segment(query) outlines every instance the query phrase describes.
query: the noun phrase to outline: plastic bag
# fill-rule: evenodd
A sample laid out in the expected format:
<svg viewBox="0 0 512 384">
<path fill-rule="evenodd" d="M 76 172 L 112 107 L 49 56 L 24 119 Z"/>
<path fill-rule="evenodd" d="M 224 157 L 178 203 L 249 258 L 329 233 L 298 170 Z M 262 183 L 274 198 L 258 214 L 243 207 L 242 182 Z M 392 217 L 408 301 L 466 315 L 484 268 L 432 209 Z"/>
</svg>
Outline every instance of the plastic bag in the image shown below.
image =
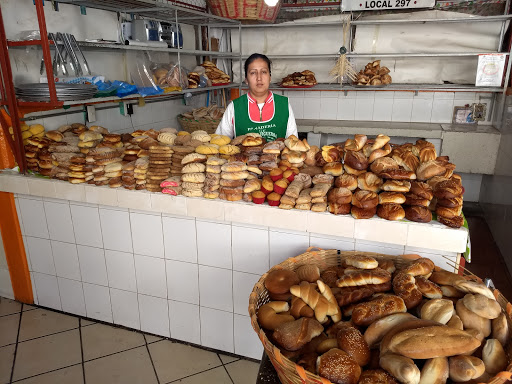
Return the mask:
<svg viewBox="0 0 512 384">
<path fill-rule="evenodd" d="M 136 94 L 138 93 L 138 89 L 136 85 L 134 85 L 124 82 L 115 80 L 111 85 L 117 89 L 116 94 L 116 96 L 121 97 L 121 98 L 132 94 Z"/>
</svg>

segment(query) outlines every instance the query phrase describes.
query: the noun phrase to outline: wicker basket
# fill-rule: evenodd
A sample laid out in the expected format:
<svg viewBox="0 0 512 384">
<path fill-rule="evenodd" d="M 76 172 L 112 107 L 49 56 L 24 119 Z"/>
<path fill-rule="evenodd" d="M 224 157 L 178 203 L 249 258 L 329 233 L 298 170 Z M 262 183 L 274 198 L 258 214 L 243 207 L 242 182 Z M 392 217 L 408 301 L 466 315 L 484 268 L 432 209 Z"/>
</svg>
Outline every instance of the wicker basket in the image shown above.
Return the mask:
<svg viewBox="0 0 512 384">
<path fill-rule="evenodd" d="M 259 308 L 270 300 L 268 292 L 263 284 L 269 272 L 278 269 L 294 270 L 305 264 L 316 264 L 322 271 L 329 267 L 341 265 L 340 261 L 344 257 L 355 253 L 371 256 L 378 260 L 387 259 L 392 259 L 398 269 L 413 262 L 417 255 L 392 256 L 366 252 L 328 250 L 308 251 L 296 257 L 290 258 L 272 268 L 260 278 L 254 287 L 249 299 L 249 311 L 252 325 L 259 337 L 267 354 L 283 384 L 332 384 L 329 380 L 309 372 L 282 355 L 279 348 L 273 345 L 259 325 L 256 314 Z M 506 371 L 501 372 L 487 383 L 491 384 L 502 384 L 512 379 L 512 364 L 510 360 L 512 356 L 512 343 L 508 342 L 506 348 L 509 364 Z M 494 294 L 498 302 L 506 312 L 509 325 L 511 327 L 512 306 L 502 294 L 496 289 Z M 468 279 L 482 281 L 478 277 L 466 270 L 464 274 Z"/>
<path fill-rule="evenodd" d="M 197 120 L 183 117 L 182 115 L 178 115 L 177 119 L 183 130 L 188 131 L 186 132 L 192 133 L 193 131 L 202 130 L 206 131 L 209 134 L 213 134 L 216 130 L 221 120 L 222 119 L 205 119 Z"/>
<path fill-rule="evenodd" d="M 277 5 L 273 7 L 270 7 L 265 4 L 264 0 L 207 0 L 208 7 L 214 15 L 234 19 L 249 21 L 257 21 L 274 22 L 278 14 L 281 7 L 281 2 L 279 1 Z"/>
</svg>

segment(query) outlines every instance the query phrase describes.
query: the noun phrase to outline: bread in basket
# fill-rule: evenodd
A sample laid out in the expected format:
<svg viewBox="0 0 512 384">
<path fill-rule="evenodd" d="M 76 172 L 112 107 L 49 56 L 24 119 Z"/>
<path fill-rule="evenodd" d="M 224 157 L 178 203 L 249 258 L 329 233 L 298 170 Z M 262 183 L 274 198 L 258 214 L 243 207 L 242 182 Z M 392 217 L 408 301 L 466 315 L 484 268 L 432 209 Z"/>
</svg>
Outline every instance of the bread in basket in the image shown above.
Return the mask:
<svg viewBox="0 0 512 384">
<path fill-rule="evenodd" d="M 512 306 L 499 291 L 487 288 L 478 277 L 467 271 L 460 275 L 441 270 L 430 260 L 414 255 L 393 256 L 357 251 L 318 250 L 310 251 L 276 265 L 256 283 L 249 299 L 249 312 L 252 324 L 282 383 L 328 384 L 333 383 L 417 383 L 503 383 L 512 378 L 510 331 Z"/>
</svg>

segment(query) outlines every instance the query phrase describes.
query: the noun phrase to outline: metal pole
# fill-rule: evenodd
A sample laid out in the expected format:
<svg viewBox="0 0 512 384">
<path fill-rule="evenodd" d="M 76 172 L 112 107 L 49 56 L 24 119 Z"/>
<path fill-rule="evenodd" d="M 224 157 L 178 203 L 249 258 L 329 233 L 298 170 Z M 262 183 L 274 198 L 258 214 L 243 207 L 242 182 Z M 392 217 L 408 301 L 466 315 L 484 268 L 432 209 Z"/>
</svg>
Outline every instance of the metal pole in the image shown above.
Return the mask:
<svg viewBox="0 0 512 384">
<path fill-rule="evenodd" d="M 242 77 L 242 31 L 241 22 L 238 27 L 239 27 L 239 77 L 239 84 L 240 82 L 239 89 L 239 96 L 241 95 L 242 89 L 243 78 Z"/>
<path fill-rule="evenodd" d="M 512 43 L 509 43 L 509 52 L 508 61 L 506 69 L 505 77 L 502 94 L 502 99 L 500 105 L 500 113 L 499 118 L 501 118 L 500 130 L 501 130 L 503 123 L 503 119 L 504 111 L 506 100 L 506 95 L 508 87 L 508 85 L 510 77 L 510 73 L 512 65 L 510 54 L 512 54 Z"/>
<path fill-rule="evenodd" d="M 27 169 L 25 154 L 19 119 L 19 113 L 12 75 L 12 70 L 11 68 L 7 45 L 7 40 L 0 5 L 0 48 L 1 52 L 0 63 L 2 69 L 3 83 L 6 93 L 6 100 L 11 118 L 11 124 L 13 128 L 14 138 L 12 149 L 15 159 L 20 169 L 20 172 L 25 173 Z M 8 127 L 5 127 L 8 134 L 6 136 L 11 137 L 8 131 Z"/>
<path fill-rule="evenodd" d="M 175 20 L 176 26 L 175 24 L 176 29 L 177 47 L 178 66 L 179 74 L 180 85 L 183 84 L 182 77 L 181 68 L 180 49 L 180 38 L 179 31 L 178 20 L 177 9 L 175 9 Z"/>
<path fill-rule="evenodd" d="M 43 0 L 36 0 L 35 3 L 39 27 L 40 32 L 41 44 L 43 53 L 43 57 L 47 75 L 50 98 L 51 103 L 54 104 L 58 103 L 55 84 L 54 79 L 54 75 L 52 65 L 51 55 L 49 45 L 48 34 L 46 26 L 45 19 L 43 4 Z"/>
<path fill-rule="evenodd" d="M 507 21 L 505 20 L 504 20 L 501 27 L 499 40 L 497 50 L 499 52 L 501 52 L 506 26 Z M 504 15 L 507 15 L 510 4 L 510 0 L 506 0 L 505 6 Z"/>
</svg>

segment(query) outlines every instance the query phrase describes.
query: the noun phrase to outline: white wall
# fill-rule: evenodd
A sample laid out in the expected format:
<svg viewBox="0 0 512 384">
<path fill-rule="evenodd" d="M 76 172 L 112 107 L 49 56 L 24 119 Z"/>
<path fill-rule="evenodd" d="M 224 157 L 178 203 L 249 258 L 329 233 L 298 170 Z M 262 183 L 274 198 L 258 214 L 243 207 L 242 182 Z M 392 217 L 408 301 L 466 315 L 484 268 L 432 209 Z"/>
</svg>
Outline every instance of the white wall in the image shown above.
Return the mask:
<svg viewBox="0 0 512 384">
<path fill-rule="evenodd" d="M 5 252 L 3 244 L 3 240 L 0 235 L 0 296 L 12 299 L 14 299 L 14 295 L 12 287 L 11 280 L 7 264 Z"/>
</svg>

